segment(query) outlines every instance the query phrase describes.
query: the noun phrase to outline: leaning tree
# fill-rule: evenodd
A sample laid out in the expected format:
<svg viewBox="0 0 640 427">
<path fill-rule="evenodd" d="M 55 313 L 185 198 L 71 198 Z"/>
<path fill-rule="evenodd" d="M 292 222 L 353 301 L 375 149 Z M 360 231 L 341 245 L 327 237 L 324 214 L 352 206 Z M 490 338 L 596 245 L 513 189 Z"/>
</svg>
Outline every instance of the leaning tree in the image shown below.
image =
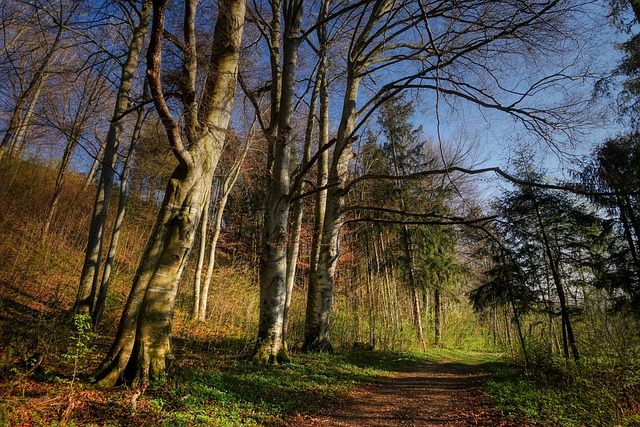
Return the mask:
<svg viewBox="0 0 640 427">
<path fill-rule="evenodd" d="M 203 85 L 199 84 L 196 30 L 198 0 L 184 1 L 183 18 L 183 41 L 174 40 L 182 52 L 182 66 L 178 85 L 182 111 L 181 126 L 167 102 L 162 83 L 162 45 L 165 35 L 170 33 L 164 31 L 168 0 L 154 0 L 150 42 L 147 54 L 147 78 L 154 104 L 166 131 L 170 147 L 178 163 L 167 185 L 166 192 L 155 224 L 134 279 L 133 285 L 122 315 L 115 340 L 107 356 L 94 375 L 99 386 L 108 387 L 123 381 L 145 384 L 163 377 L 168 363 L 173 358 L 170 337 L 174 306 L 179 283 L 195 238 L 204 204 L 207 203 L 214 171 L 221 156 L 234 101 L 240 47 L 243 30 L 246 4 L 245 0 L 222 0 L 218 2 L 218 14 L 212 41 L 212 49 Z"/>
</svg>

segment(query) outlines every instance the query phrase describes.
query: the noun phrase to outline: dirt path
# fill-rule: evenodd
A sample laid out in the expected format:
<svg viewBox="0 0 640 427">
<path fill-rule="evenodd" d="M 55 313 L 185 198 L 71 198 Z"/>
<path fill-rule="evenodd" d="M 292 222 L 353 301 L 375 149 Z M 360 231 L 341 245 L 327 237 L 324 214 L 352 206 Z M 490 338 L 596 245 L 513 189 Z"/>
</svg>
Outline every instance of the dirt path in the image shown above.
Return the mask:
<svg viewBox="0 0 640 427">
<path fill-rule="evenodd" d="M 328 426 L 354 427 L 429 426 L 495 426 L 500 425 L 498 418 L 487 404 L 482 389 L 482 381 L 484 374 L 479 366 L 454 363 L 432 363 L 421 366 L 416 371 L 396 374 L 392 377 L 381 379 L 360 390 L 351 393 L 348 398 L 310 414 L 301 414 L 292 421 L 291 426 L 309 427 Z"/>
</svg>

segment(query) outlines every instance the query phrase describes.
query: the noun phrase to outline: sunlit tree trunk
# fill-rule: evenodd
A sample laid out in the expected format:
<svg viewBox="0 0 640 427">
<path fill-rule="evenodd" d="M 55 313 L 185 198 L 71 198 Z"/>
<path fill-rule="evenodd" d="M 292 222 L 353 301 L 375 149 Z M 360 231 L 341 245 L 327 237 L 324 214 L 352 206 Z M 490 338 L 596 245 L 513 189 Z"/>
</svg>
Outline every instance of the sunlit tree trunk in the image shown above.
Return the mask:
<svg viewBox="0 0 640 427">
<path fill-rule="evenodd" d="M 283 319 L 283 331 L 282 338 L 285 351 L 287 347 L 288 322 L 292 296 L 295 282 L 297 265 L 299 253 L 301 232 L 302 228 L 304 203 L 302 199 L 297 199 L 292 203 L 291 212 L 291 229 L 290 233 L 289 246 L 287 250 L 287 271 L 286 275 L 287 279 L 285 305 Z M 313 134 L 314 129 L 318 96 L 321 84 L 321 73 L 318 72 L 312 93 L 305 133 L 304 151 L 301 165 L 307 164 L 311 158 L 311 150 Z M 295 190 L 294 197 L 299 196 L 302 192 L 301 186 Z"/>
<path fill-rule="evenodd" d="M 323 150 L 318 159 L 317 167 L 316 188 L 323 189 L 316 193 L 315 200 L 314 223 L 311 252 L 310 257 L 310 277 L 316 276 L 320 254 L 320 248 L 322 237 L 322 232 L 324 224 L 327 201 L 327 190 L 323 188 L 328 184 L 329 164 L 329 154 L 327 150 Z M 319 149 L 321 149 L 329 143 L 329 100 L 328 79 L 326 75 L 322 75 L 320 93 L 320 120 Z M 325 65 L 321 64 L 321 72 L 325 69 Z"/>
<path fill-rule="evenodd" d="M 207 314 L 208 297 L 215 264 L 217 245 L 222 229 L 223 216 L 229 196 L 237 180 L 240 175 L 241 169 L 252 142 L 253 136 L 253 125 L 252 125 L 243 150 L 234 163 L 228 176 L 225 178 L 216 194 L 218 198 L 215 209 L 215 215 L 213 223 L 213 232 L 210 247 L 207 269 L 204 281 L 201 286 L 197 320 L 205 322 Z"/>
<path fill-rule="evenodd" d="M 290 203 L 290 174 L 292 135 L 292 127 L 296 82 L 296 71 L 299 45 L 301 41 L 299 34 L 301 26 L 303 5 L 302 0 L 288 0 L 283 2 L 284 29 L 282 46 L 283 52 L 281 91 L 277 117 L 277 136 L 268 142 L 273 145 L 270 173 L 268 179 L 266 208 L 260 266 L 260 308 L 258 338 L 253 360 L 259 363 L 276 363 L 289 360 L 286 349 L 283 345 L 284 314 L 287 295 L 287 246 Z M 274 12 L 274 16 L 279 16 L 279 6 Z"/>
<path fill-rule="evenodd" d="M 411 290 L 412 301 L 412 305 L 418 337 L 424 351 L 426 351 L 426 342 L 424 338 L 423 324 L 422 319 L 422 313 L 421 300 L 420 295 L 416 287 L 412 287 Z"/>
<path fill-rule="evenodd" d="M 92 182 L 94 182 L 95 177 L 103 157 L 104 153 L 104 145 L 105 144 L 101 143 L 97 153 L 94 158 L 90 169 L 83 183 L 82 189 L 81 193 L 87 190 Z"/>
<path fill-rule="evenodd" d="M 198 257 L 195 270 L 194 279 L 194 302 L 191 315 L 191 319 L 197 319 L 199 316 L 199 311 L 201 304 L 201 279 L 206 252 L 207 240 L 207 236 L 209 217 L 208 213 L 211 202 L 211 195 L 204 197 L 207 199 L 203 207 L 203 210 L 200 221 L 200 243 Z"/>
<path fill-rule="evenodd" d="M 117 153 L 120 143 L 120 138 L 124 125 L 124 115 L 129 107 L 130 94 L 139 60 L 139 55 L 144 43 L 148 28 L 151 12 L 151 0 L 143 0 L 141 9 L 139 13 L 139 23 L 134 29 L 132 38 L 125 61 L 122 67 L 118 91 L 113 114 L 104 146 L 101 174 L 98 182 L 90 225 L 87 245 L 74 308 L 74 312 L 80 314 L 90 314 L 95 322 L 95 298 L 98 286 L 99 272 L 105 234 L 107 215 L 114 178 L 114 170 Z"/>
<path fill-rule="evenodd" d="M 343 186 L 347 181 L 349 172 L 348 165 L 352 152 L 348 148 L 351 142 L 350 137 L 355 126 L 356 114 L 356 104 L 360 79 L 350 74 L 347 79 L 347 88 L 345 94 L 342 119 L 339 127 L 334 155 L 329 171 L 328 181 L 343 184 L 332 186 L 327 190 L 326 205 L 317 269 L 310 277 L 306 314 L 304 350 L 314 352 L 329 351 L 333 350 L 329 334 L 330 317 L 333 298 L 333 291 L 335 272 L 339 251 L 338 245 L 340 230 L 342 226 L 341 210 L 343 203 Z"/>
<path fill-rule="evenodd" d="M 213 175 L 222 151 L 233 106 L 246 4 L 244 0 L 223 0 L 218 3 L 218 16 L 213 37 L 212 52 L 200 105 L 192 104 L 189 97 L 184 101 L 193 108 L 186 119 L 187 136 L 190 143 L 188 151 L 184 144 L 179 124 L 174 118 L 165 101 L 161 79 L 163 29 L 168 0 L 153 0 L 154 9 L 150 43 L 147 55 L 147 76 L 154 103 L 166 131 L 170 146 L 179 163 L 171 177 L 154 227 L 150 236 L 121 319 L 115 340 L 107 356 L 94 375 L 99 386 L 109 387 L 123 381 L 141 385 L 164 378 L 167 366 L 173 357 L 170 336 L 175 300 L 179 283 L 197 232 L 200 217 L 210 189 Z M 195 41 L 196 0 L 185 2 L 185 39 Z M 195 89 L 196 67 L 184 66 L 184 82 L 193 82 L 187 86 Z M 195 43 L 190 43 L 187 47 L 191 53 L 185 56 L 185 61 L 195 58 Z"/>
<path fill-rule="evenodd" d="M 118 204 L 118 208 L 107 256 L 105 263 L 101 282 L 97 297 L 94 318 L 94 326 L 97 327 L 101 320 L 105 308 L 110 282 L 113 265 L 117 251 L 119 238 L 126 211 L 126 207 L 128 190 L 128 180 L 132 157 L 138 142 L 146 113 L 144 109 L 139 109 L 138 115 L 131 141 L 122 171 Z"/>
</svg>

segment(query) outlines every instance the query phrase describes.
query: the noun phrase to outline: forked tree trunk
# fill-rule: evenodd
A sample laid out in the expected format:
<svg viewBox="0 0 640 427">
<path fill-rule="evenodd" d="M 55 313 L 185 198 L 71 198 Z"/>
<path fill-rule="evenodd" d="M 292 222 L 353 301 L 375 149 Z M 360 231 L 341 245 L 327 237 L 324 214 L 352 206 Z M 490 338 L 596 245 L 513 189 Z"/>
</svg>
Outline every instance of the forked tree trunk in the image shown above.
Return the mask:
<svg viewBox="0 0 640 427">
<path fill-rule="evenodd" d="M 348 163 L 351 157 L 350 146 L 351 142 L 350 137 L 355 126 L 356 114 L 356 102 L 358 94 L 360 79 L 352 75 L 347 79 L 347 87 L 344 100 L 342 117 L 338 132 L 335 151 L 329 174 L 329 182 L 340 183 L 327 190 L 326 206 L 317 269 L 310 277 L 306 312 L 305 329 L 305 338 L 302 350 L 312 352 L 332 351 L 333 347 L 330 338 L 329 331 L 335 273 L 339 251 L 339 237 L 342 224 L 341 212 L 344 194 L 343 187 L 347 181 L 349 172 Z"/>
<path fill-rule="evenodd" d="M 329 334 L 330 319 L 333 299 L 335 271 L 339 254 L 339 235 L 343 223 L 342 212 L 346 187 L 349 175 L 349 161 L 353 154 L 351 147 L 359 113 L 357 108 L 359 87 L 364 75 L 361 71 L 367 61 L 364 51 L 366 45 L 370 42 L 379 21 L 390 9 L 393 1 L 374 2 L 370 15 L 358 21 L 362 31 L 353 37 L 348 49 L 347 75 L 340 122 L 330 168 L 328 181 L 333 185 L 327 192 L 327 201 L 320 245 L 320 251 L 316 272 L 310 275 L 305 324 L 304 350 L 315 352 L 333 350 Z"/>
<path fill-rule="evenodd" d="M 295 0 L 284 4 L 283 60 L 281 78 L 281 96 L 278 108 L 277 123 L 277 137 L 268 142 L 273 145 L 271 173 L 269 179 L 260 266 L 260 302 L 259 327 L 256 346 L 252 360 L 258 363 L 272 363 L 285 362 L 289 360 L 286 348 L 283 344 L 284 315 L 287 296 L 287 246 L 290 203 L 290 180 L 291 148 L 293 141 L 292 128 L 296 82 L 296 72 L 303 4 L 302 0 Z M 274 16 L 281 12 L 276 9 Z"/>
<path fill-rule="evenodd" d="M 175 300 L 179 283 L 197 232 L 199 221 L 211 184 L 214 171 L 220 158 L 233 105 L 239 55 L 245 12 L 245 0 L 221 0 L 213 40 L 213 49 L 198 118 L 189 135 L 193 138 L 201 125 L 205 129 L 198 138 L 190 140 L 191 148 L 186 151 L 177 121 L 172 116 L 165 101 L 161 84 L 161 55 L 165 13 L 169 2 L 165 0 L 154 0 L 153 24 L 147 57 L 149 86 L 157 109 L 167 132 L 170 145 L 179 163 L 169 181 L 160 211 L 136 274 L 132 288 L 122 316 L 116 338 L 108 354 L 94 376 L 99 386 L 109 387 L 123 381 L 141 385 L 163 378 L 168 364 L 173 357 L 170 336 Z M 185 22 L 195 15 L 194 1 L 185 7 Z M 196 32 L 194 28 L 188 28 L 184 31 Z M 190 119 L 195 120 L 195 110 Z"/>
</svg>

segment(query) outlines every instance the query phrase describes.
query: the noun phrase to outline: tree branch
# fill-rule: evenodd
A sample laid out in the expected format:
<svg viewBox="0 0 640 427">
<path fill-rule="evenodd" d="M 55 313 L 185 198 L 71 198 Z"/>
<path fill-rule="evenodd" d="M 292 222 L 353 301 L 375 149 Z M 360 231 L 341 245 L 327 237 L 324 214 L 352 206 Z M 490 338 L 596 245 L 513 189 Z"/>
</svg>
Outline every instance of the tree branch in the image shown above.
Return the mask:
<svg viewBox="0 0 640 427">
<path fill-rule="evenodd" d="M 344 187 L 344 193 L 348 192 L 354 185 L 362 181 L 369 180 L 379 180 L 383 179 L 390 180 L 412 180 L 419 179 L 426 176 L 435 175 L 449 174 L 453 172 L 458 172 L 469 175 L 475 175 L 492 172 L 513 183 L 519 185 L 537 188 L 554 190 L 565 191 L 584 196 L 602 196 L 617 195 L 622 193 L 616 192 L 599 192 L 586 189 L 584 185 L 580 183 L 549 184 L 530 181 L 518 178 L 504 171 L 498 167 L 493 167 L 477 169 L 471 169 L 455 166 L 446 168 L 427 170 L 404 175 L 366 174 L 354 179 Z"/>
<path fill-rule="evenodd" d="M 290 188 L 290 194 L 293 194 L 298 191 L 302 183 L 303 179 L 306 174 L 316 162 L 322 153 L 328 150 L 332 146 L 336 143 L 337 139 L 334 138 L 321 147 L 311 158 L 306 164 L 302 165 L 300 169 L 296 172 L 293 179 L 293 183 Z"/>
<path fill-rule="evenodd" d="M 191 156 L 184 146 L 182 140 L 178 123 L 174 118 L 171 113 L 164 97 L 161 80 L 162 46 L 164 21 L 168 0 L 153 0 L 153 11 L 151 35 L 147 56 L 147 78 L 153 101 L 160 118 L 165 128 L 171 149 L 180 164 L 187 166 L 191 165 L 192 161 Z"/>
</svg>

